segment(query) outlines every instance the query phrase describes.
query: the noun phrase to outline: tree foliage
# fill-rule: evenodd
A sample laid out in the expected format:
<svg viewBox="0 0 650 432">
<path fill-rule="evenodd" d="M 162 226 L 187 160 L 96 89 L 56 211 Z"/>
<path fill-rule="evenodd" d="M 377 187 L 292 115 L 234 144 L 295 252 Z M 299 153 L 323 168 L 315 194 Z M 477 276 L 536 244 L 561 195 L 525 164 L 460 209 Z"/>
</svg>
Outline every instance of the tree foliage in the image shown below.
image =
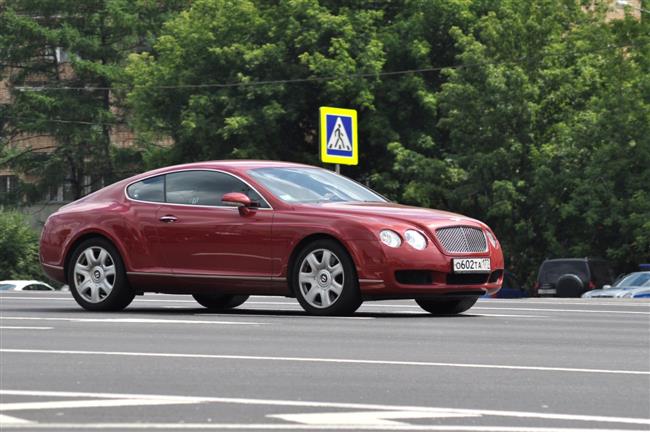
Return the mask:
<svg viewBox="0 0 650 432">
<path fill-rule="evenodd" d="M 50 186 L 64 184 L 70 186 L 72 198 L 80 198 L 86 190 L 110 183 L 120 176 L 120 167 L 116 168 L 113 163 L 115 150 L 110 147 L 111 129 L 123 121 L 120 108 L 122 92 L 120 86 L 124 80 L 124 62 L 128 53 L 145 48 L 151 43 L 153 33 L 178 2 L 154 2 L 147 0 L 91 0 L 80 2 L 76 0 L 10 0 L 4 5 L 0 18 L 0 75 L 7 79 L 12 99 L 11 103 L 2 107 L 0 161 L 26 176 L 39 180 L 29 182 L 32 197 L 41 198 Z M 52 146 L 11 145 L 16 142 L 28 143 L 27 136 L 49 136 L 55 141 Z"/>
<path fill-rule="evenodd" d="M 40 268 L 38 256 L 38 235 L 35 230 L 30 227 L 25 216 L 16 212 L 4 212 L 0 214 L 0 280 L 23 279 L 42 279 L 42 272 Z"/>
</svg>

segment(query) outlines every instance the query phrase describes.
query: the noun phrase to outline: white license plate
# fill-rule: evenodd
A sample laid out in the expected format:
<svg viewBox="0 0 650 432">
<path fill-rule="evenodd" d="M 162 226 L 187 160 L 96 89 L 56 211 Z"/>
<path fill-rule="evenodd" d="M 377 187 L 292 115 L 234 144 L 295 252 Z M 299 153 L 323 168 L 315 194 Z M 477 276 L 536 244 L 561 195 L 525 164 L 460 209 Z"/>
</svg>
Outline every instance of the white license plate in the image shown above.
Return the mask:
<svg viewBox="0 0 650 432">
<path fill-rule="evenodd" d="M 489 273 L 491 270 L 491 264 L 489 258 L 456 258 L 452 260 L 453 273 Z"/>
<path fill-rule="evenodd" d="M 538 288 L 538 294 L 556 294 L 557 292 L 555 288 L 550 288 L 544 289 L 540 288 L 539 290 Z"/>
</svg>

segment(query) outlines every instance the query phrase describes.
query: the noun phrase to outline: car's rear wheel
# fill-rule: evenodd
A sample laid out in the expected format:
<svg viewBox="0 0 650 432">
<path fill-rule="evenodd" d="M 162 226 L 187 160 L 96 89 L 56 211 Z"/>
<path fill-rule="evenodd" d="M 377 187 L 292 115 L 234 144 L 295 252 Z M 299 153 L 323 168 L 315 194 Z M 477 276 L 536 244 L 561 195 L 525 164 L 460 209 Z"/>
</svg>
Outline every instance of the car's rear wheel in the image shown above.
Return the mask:
<svg viewBox="0 0 650 432">
<path fill-rule="evenodd" d="M 454 315 L 459 314 L 468 310 L 477 302 L 478 297 L 468 297 L 448 299 L 432 299 L 428 298 L 416 299 L 416 303 L 423 309 L 428 312 L 437 315 Z"/>
<path fill-rule="evenodd" d="M 217 294 L 194 294 L 193 297 L 199 304 L 211 310 L 225 310 L 234 308 L 244 303 L 249 297 L 248 295 L 239 295 Z"/>
<path fill-rule="evenodd" d="M 358 309 L 362 302 L 355 269 L 352 259 L 344 248 L 337 242 L 327 239 L 323 239 L 309 243 L 298 255 L 292 273 L 292 286 L 297 299 L 305 311 L 315 315 L 349 315 Z"/>
<path fill-rule="evenodd" d="M 75 249 L 69 261 L 68 278 L 71 293 L 79 305 L 88 310 L 103 311 L 113 311 L 123 309 L 130 304 L 135 295 L 127 280 L 123 262 L 116 248 L 108 241 L 102 238 L 91 238 L 80 243 Z"/>
</svg>

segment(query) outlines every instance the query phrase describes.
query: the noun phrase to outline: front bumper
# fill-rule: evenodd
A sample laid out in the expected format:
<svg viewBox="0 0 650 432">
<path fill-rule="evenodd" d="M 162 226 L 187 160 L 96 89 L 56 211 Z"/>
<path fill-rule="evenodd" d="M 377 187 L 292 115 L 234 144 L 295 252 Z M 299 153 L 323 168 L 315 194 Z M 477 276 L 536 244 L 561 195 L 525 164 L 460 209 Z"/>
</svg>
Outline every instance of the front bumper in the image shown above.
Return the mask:
<svg viewBox="0 0 650 432">
<path fill-rule="evenodd" d="M 424 250 L 419 251 L 405 244 L 397 248 L 390 248 L 377 241 L 365 241 L 355 243 L 353 257 L 357 266 L 360 288 L 363 298 L 410 298 L 441 295 L 475 295 L 494 294 L 499 290 L 503 281 L 504 260 L 501 250 L 490 247 L 487 252 L 449 255 L 443 253 L 433 244 L 429 244 Z M 452 258 L 490 258 L 491 266 L 491 273 L 473 273 L 459 274 L 452 271 Z"/>
</svg>

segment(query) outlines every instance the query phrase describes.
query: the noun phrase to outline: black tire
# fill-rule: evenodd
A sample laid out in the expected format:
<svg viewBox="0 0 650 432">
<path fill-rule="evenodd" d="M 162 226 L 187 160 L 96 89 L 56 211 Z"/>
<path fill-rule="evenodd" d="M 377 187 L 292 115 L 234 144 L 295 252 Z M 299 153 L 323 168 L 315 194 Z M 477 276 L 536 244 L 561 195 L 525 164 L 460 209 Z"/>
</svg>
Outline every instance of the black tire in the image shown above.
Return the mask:
<svg viewBox="0 0 650 432">
<path fill-rule="evenodd" d="M 565 274 L 560 277 L 556 283 L 556 296 L 564 298 L 575 298 L 580 297 L 583 293 L 587 291 L 584 282 L 577 275 L 573 274 Z"/>
<path fill-rule="evenodd" d="M 456 315 L 466 311 L 472 307 L 477 301 L 479 297 L 465 297 L 461 298 L 453 298 L 449 299 L 443 298 L 438 298 L 434 299 L 430 298 L 425 298 L 415 299 L 416 303 L 423 309 L 428 312 L 435 315 Z"/>
<path fill-rule="evenodd" d="M 88 239 L 80 243 L 75 249 L 68 262 L 68 283 L 70 287 L 70 291 L 77 303 L 85 309 L 93 311 L 115 311 L 122 310 L 130 304 L 135 296 L 134 291 L 129 284 L 122 259 L 116 248 L 106 239 L 98 237 Z M 103 259 L 101 263 L 93 266 L 85 257 L 81 259 L 88 264 L 88 281 L 81 275 L 76 267 L 82 254 L 86 257 L 86 252 L 90 250 L 91 255 L 103 250 L 109 255 Z M 106 280 L 108 284 L 112 281 L 112 288 L 109 293 L 103 288 L 99 288 Z M 114 273 L 108 277 L 108 272 L 104 273 L 104 268 L 111 268 L 105 264 L 112 264 Z M 94 302 L 92 292 L 98 293 Z M 93 278 L 95 274 L 99 274 L 99 278 Z M 97 273 L 99 270 L 103 270 L 101 274 Z M 90 286 L 84 284 L 89 282 Z"/>
<path fill-rule="evenodd" d="M 217 294 L 192 294 L 193 298 L 201 305 L 211 310 L 228 310 L 239 306 L 245 302 L 249 297 L 248 295 L 239 295 Z"/>
<path fill-rule="evenodd" d="M 290 274 L 290 280 L 293 291 L 298 301 L 305 311 L 313 315 L 326 316 L 333 316 L 350 315 L 358 309 L 362 302 L 355 265 L 348 253 L 336 240 L 322 239 L 308 243 L 298 254 Z M 324 276 L 321 272 L 333 270 L 329 275 L 329 285 L 322 286 L 316 283 L 300 282 L 300 273 L 308 269 L 315 274 L 320 274 L 317 279 Z M 318 258 L 319 254 L 324 267 L 319 270 L 311 269 L 307 257 L 312 256 Z M 331 260 L 325 264 L 325 250 L 330 253 Z M 342 273 L 338 274 L 338 262 L 342 268 Z M 337 263 L 332 268 L 331 263 Z M 341 290 L 337 294 L 335 290 Z"/>
</svg>

